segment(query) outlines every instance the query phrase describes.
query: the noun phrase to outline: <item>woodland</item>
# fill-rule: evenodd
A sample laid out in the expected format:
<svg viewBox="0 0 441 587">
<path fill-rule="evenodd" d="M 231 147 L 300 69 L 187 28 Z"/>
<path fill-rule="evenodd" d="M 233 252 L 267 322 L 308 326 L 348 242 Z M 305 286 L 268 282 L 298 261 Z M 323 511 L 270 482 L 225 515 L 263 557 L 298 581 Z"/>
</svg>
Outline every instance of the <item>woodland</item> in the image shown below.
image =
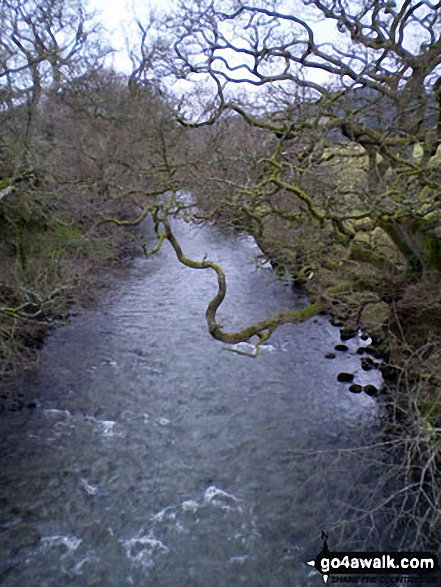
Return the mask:
<svg viewBox="0 0 441 587">
<path fill-rule="evenodd" d="M 177 4 L 173 13 L 133 21 L 139 38 L 131 53 L 132 73 L 115 72 L 106 63 L 112 48 L 104 44 L 100 22 L 80 0 L 2 0 L 0 14 L 0 352 L 3 400 L 13 394 L 16 382 L 36 359 L 45 334 L 83 304 L 89 304 L 111 271 L 120 271 L 124 260 L 139 252 L 148 257 L 169 241 L 180 262 L 196 269 L 211 269 L 219 291 L 206 310 L 208 333 L 227 344 L 252 340 L 257 361 L 259 348 L 281 324 L 300 322 L 325 312 L 348 338 L 360 329 L 373 338 L 372 353 L 380 357 L 385 386 L 378 399 L 384 414 L 383 442 L 400 462 L 399 477 L 381 511 L 412 547 L 434 545 L 440 537 L 441 386 L 441 4 L 415 0 L 385 1 L 305 0 L 292 3 L 264 0 L 222 2 L 199 0 Z M 215 318 L 226 291 L 225 277 L 212 252 L 207 260 L 187 259 L 174 235 L 169 220 L 176 217 L 195 223 L 213 223 L 252 234 L 277 273 L 308 294 L 309 304 L 301 310 L 281 314 L 230 333 Z M 373 494 L 362 515 L 372 518 L 380 507 Z M 181 196 L 191 192 L 198 207 Z"/>
</svg>

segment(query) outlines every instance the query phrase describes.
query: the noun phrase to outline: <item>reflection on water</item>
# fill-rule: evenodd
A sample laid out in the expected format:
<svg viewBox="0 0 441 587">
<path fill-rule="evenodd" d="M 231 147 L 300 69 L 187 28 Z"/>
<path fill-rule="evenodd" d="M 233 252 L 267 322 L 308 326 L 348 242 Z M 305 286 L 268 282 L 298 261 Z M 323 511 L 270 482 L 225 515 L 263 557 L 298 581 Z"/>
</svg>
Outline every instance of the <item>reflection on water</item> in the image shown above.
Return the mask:
<svg viewBox="0 0 441 587">
<path fill-rule="evenodd" d="M 348 385 L 337 381 L 339 371 L 355 373 L 355 381 L 364 385 L 372 374 L 363 371 L 356 351 L 363 341 L 348 341 L 349 350 L 330 360 L 325 357 L 339 341 L 339 333 L 322 315 L 302 325 L 286 325 L 278 330 L 256 360 L 223 350 L 223 345 L 208 336 L 204 316 L 206 304 L 216 292 L 216 277 L 208 271 L 193 271 L 178 264 L 171 249 L 165 247 L 149 261 L 137 259 L 127 281 L 109 293 L 98 311 L 85 313 L 54 333 L 44 347 L 41 367 L 27 384 L 39 407 L 2 416 L 0 576 L 6 586 L 100 585 L 120 587 L 126 585 L 168 587 L 199 586 L 298 587 L 322 584 L 315 571 L 304 563 L 319 552 L 321 531 L 336 519 L 357 472 L 355 464 L 324 473 L 315 458 L 298 458 L 298 450 L 344 448 L 361 442 L 363 427 L 372 426 L 375 401 L 363 393 L 349 394 Z M 201 259 L 206 252 L 226 269 L 229 291 L 225 306 L 221 307 L 220 320 L 228 331 L 303 303 L 286 284 L 275 282 L 270 272 L 258 268 L 255 259 L 259 252 L 252 240 L 180 223 L 175 227 L 187 255 Z"/>
</svg>

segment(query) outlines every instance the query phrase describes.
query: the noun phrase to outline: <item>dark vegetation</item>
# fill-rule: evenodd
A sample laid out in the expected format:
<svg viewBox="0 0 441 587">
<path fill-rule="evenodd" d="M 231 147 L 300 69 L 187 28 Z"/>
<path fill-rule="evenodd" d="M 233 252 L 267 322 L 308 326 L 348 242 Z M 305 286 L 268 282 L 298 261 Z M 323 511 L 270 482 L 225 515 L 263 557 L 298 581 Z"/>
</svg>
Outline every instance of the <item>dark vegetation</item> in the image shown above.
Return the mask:
<svg viewBox="0 0 441 587">
<path fill-rule="evenodd" d="M 308 292 L 311 304 L 305 311 L 285 314 L 236 333 L 225 333 L 216 322 L 216 303 L 208 313 L 210 334 L 228 343 L 255 337 L 257 348 L 282 323 L 300 321 L 325 310 L 348 337 L 360 327 L 374 337 L 375 349 L 385 360 L 381 367 L 387 386 L 382 398 L 384 419 L 381 444 L 385 451 L 385 476 L 353 519 L 366 531 L 386 523 L 392 532 L 403 534 L 402 545 L 432 546 L 440 535 L 441 331 L 441 177 L 440 8 L 427 3 L 299 2 L 300 12 L 289 14 L 267 2 L 235 5 L 195 2 L 146 30 L 141 22 L 142 41 L 133 74 L 127 78 L 105 69 L 101 62 L 107 50 L 97 44 L 97 30 L 77 2 L 23 0 L 2 3 L 0 50 L 0 155 L 0 354 L 3 376 L 15 377 L 48 328 L 90 293 L 116 260 L 137 246 L 148 255 L 168 239 L 182 261 L 193 267 L 215 269 L 222 295 L 222 269 L 210 261 L 196 262 L 185 258 L 169 227 L 168 218 L 180 214 L 194 222 L 216 222 L 252 233 L 277 272 Z M 311 9 L 316 16 L 333 24 L 338 42 L 320 44 L 308 21 Z M 240 99 L 229 89 L 245 82 L 268 89 L 253 100 Z M 196 83 L 194 95 L 175 97 L 168 81 L 171 77 Z M 142 225 L 147 216 L 154 221 L 157 239 L 143 239 Z M 191 190 L 198 202 L 197 212 L 178 195 Z M 324 82 L 303 73 L 320 70 L 329 74 Z M 391 496 L 380 509 L 379 494 L 387 490 Z"/>
<path fill-rule="evenodd" d="M 106 272 L 127 255 L 133 253 L 137 232 L 122 232 L 112 224 L 101 221 L 117 209 L 121 218 L 138 215 L 137 196 L 156 188 L 149 171 L 152 165 L 151 150 L 157 147 L 157 141 L 153 140 L 151 124 L 143 118 L 148 111 L 158 121 L 164 108 L 148 93 L 131 96 L 126 80 L 104 70 L 95 70 L 71 82 L 55 95 L 45 96 L 33 110 L 27 147 L 23 143 L 23 134 L 28 123 L 28 107 L 20 105 L 2 113 L 3 130 L 1 145 L 3 155 L 1 173 L 0 227 L 1 231 L 0 252 L 2 261 L 0 272 L 1 303 L 0 310 L 2 375 L 15 375 L 20 371 L 22 358 L 27 362 L 33 347 L 38 346 L 47 329 L 72 310 L 73 305 L 92 299 L 94 286 L 105 281 Z M 145 140 L 148 146 L 143 150 L 137 145 Z"/>
<path fill-rule="evenodd" d="M 129 84 L 129 79 L 104 68 L 102 62 L 108 50 L 98 44 L 99 29 L 83 11 L 78 1 L 2 2 L 0 41 L 0 116 L 2 132 L 0 143 L 0 372 L 5 382 L 12 381 L 37 357 L 35 352 L 48 329 L 84 303 L 90 302 L 98 285 L 104 285 L 111 269 L 120 267 L 120 261 L 135 251 L 136 230 L 122 231 L 104 219 L 118 215 L 121 220 L 136 218 L 141 208 L 139 201 L 157 193 L 162 193 L 171 186 L 171 174 L 166 157 L 166 142 L 177 141 L 178 126 L 162 100 L 146 85 Z"/>
</svg>

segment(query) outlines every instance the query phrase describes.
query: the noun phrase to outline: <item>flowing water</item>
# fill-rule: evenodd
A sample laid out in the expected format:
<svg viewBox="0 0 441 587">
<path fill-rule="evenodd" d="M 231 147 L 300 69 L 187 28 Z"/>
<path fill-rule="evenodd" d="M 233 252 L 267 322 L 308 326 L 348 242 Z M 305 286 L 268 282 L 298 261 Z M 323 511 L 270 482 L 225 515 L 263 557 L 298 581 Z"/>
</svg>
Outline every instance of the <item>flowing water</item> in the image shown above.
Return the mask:
<svg viewBox="0 0 441 587">
<path fill-rule="evenodd" d="M 37 406 L 2 415 L 2 449 L 0 457 L 1 578 L 6 586 L 35 587 L 69 586 L 210 587 L 298 587 L 324 584 L 320 576 L 305 563 L 319 553 L 321 532 L 339 516 L 339 504 L 356 475 L 355 467 L 343 467 L 331 478 L 312 458 L 298 458 L 298 451 L 348 447 L 361 442 L 363 427 L 375 425 L 375 401 L 364 393 L 353 394 L 336 377 L 340 371 L 356 372 L 355 382 L 367 383 L 356 350 L 362 341 L 351 339 L 347 353 L 333 351 L 340 334 L 323 315 L 300 325 L 286 325 L 278 330 L 256 359 L 229 352 L 207 334 L 204 309 L 216 291 L 216 278 L 212 271 L 194 271 L 179 264 L 171 248 L 166 244 L 153 258 L 136 260 L 125 282 L 107 292 L 98 310 L 86 312 L 49 336 L 42 353 L 41 366 L 26 385 Z M 293 295 L 291 286 L 275 280 L 270 272 L 256 267 L 257 248 L 252 239 L 177 222 L 176 231 L 186 254 L 200 260 L 206 254 L 225 268 L 229 291 L 219 319 L 229 331 L 276 312 L 300 307 L 305 301 Z M 333 360 L 324 357 L 329 351 L 339 355 Z"/>
</svg>

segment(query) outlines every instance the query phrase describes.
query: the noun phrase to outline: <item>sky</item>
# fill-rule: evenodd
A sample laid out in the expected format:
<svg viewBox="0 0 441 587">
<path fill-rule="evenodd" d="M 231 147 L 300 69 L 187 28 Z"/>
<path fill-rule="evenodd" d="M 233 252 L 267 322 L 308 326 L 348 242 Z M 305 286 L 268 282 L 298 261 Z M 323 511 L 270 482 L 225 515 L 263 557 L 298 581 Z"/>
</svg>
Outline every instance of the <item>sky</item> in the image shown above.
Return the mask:
<svg viewBox="0 0 441 587">
<path fill-rule="evenodd" d="M 128 44 L 135 44 L 135 52 L 140 51 L 136 44 L 136 40 L 139 32 L 135 22 L 138 17 L 144 24 L 148 22 L 151 12 L 164 12 L 173 0 L 88 0 L 89 9 L 98 12 L 98 18 L 108 31 L 109 44 L 116 50 L 107 60 L 107 64 L 115 70 L 128 74 L 132 72 L 133 66 L 128 54 Z M 172 84 L 175 91 L 180 94 L 183 90 L 184 94 L 192 85 L 178 80 Z M 253 86 L 247 85 L 246 92 L 253 95 L 261 90 Z M 324 30 L 324 40 L 329 38 L 329 31 Z M 315 72 L 315 77 L 320 77 L 320 72 Z M 235 92 L 240 89 L 236 87 Z"/>
<path fill-rule="evenodd" d="M 127 49 L 127 43 L 133 42 L 136 37 L 137 29 L 135 22 L 135 15 L 144 21 L 143 16 L 148 19 L 149 15 L 152 10 L 157 10 L 166 6 L 168 0 L 134 0 L 89 0 L 88 5 L 90 10 L 98 12 L 99 19 L 109 32 L 109 43 L 117 50 L 110 58 L 109 63 L 115 70 L 130 73 L 132 70 L 132 64 L 128 56 Z"/>
<path fill-rule="evenodd" d="M 136 22 L 137 17 L 142 23 L 148 23 L 152 11 L 166 13 L 167 6 L 171 7 L 174 0 L 87 0 L 90 9 L 97 12 L 99 19 L 108 31 L 108 43 L 116 50 L 108 59 L 107 63 L 109 67 L 127 74 L 132 72 L 133 66 L 128 54 L 128 46 L 131 45 L 135 50 L 139 55 L 139 47 L 136 43 L 139 32 Z M 314 18 L 308 18 L 309 23 L 313 26 L 318 42 L 339 42 L 341 35 L 337 32 L 334 22 L 330 25 L 329 21 L 320 23 Z M 308 78 L 317 83 L 322 84 L 328 83 L 330 78 L 326 73 L 317 69 L 312 69 L 305 74 Z M 172 84 L 175 94 L 184 93 L 188 90 L 187 85 L 193 85 L 178 79 Z M 244 90 L 250 95 L 254 95 L 255 89 L 247 83 Z M 239 77 L 243 77 L 243 69 L 239 71 Z M 233 64 L 236 57 L 232 57 L 231 64 Z M 418 41 L 418 48 L 421 41 L 421 37 Z M 412 42 L 412 34 L 408 37 Z M 397 0 L 399 6 L 402 0 Z"/>
</svg>

